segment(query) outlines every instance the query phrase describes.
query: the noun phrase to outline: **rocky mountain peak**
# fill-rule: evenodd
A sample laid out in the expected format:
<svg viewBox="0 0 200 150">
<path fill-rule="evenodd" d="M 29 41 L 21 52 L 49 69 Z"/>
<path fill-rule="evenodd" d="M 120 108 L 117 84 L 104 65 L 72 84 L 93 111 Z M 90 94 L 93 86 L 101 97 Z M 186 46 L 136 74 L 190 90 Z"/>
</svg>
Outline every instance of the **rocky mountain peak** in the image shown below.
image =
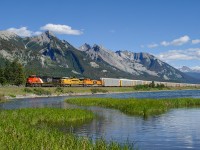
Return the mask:
<svg viewBox="0 0 200 150">
<path fill-rule="evenodd" d="M 54 32 L 52 32 L 48 30 L 43 33 L 44 34 L 48 37 L 50 38 L 53 37 L 57 37 L 52 33 Z"/>
<path fill-rule="evenodd" d="M 85 43 L 85 44 L 79 47 L 78 49 L 81 51 L 87 51 L 91 49 L 91 46 L 89 44 Z"/>
<path fill-rule="evenodd" d="M 186 66 L 183 66 L 180 68 L 177 69 L 180 70 L 180 71 L 185 73 L 190 72 L 198 72 L 199 74 L 200 70 L 200 66 L 199 68 L 198 66 L 190 68 Z"/>
<path fill-rule="evenodd" d="M 43 45 L 45 43 L 50 43 L 50 42 L 52 38 L 56 38 L 56 37 L 53 33 L 49 31 L 46 31 L 44 32 L 40 35 L 33 37 L 31 37 L 31 41 L 33 42 L 37 42 L 41 45 Z"/>
<path fill-rule="evenodd" d="M 28 68 L 35 68 L 36 73 L 37 72 L 43 73 L 48 70 L 51 75 L 53 73 L 58 75 L 65 74 L 70 75 L 75 73 L 75 71 L 85 76 L 91 76 L 91 72 L 95 73 L 95 77 L 118 77 L 140 79 L 150 80 L 179 81 L 185 81 L 190 79 L 182 73 L 171 66 L 161 61 L 152 55 L 147 53 L 137 53 L 125 50 L 116 52 L 106 48 L 100 45 L 95 44 L 92 46 L 86 43 L 77 50 L 77 49 L 66 41 L 58 39 L 54 34 L 49 31 L 44 32 L 40 35 L 32 37 L 21 38 L 15 34 L 5 31 L 0 31 L 0 57 L 10 60 L 18 59 Z"/>
<path fill-rule="evenodd" d="M 93 49 L 96 53 L 97 52 L 101 50 L 101 47 L 99 45 L 95 44 L 93 45 Z"/>
<path fill-rule="evenodd" d="M 186 66 L 182 66 L 182 67 L 178 69 L 182 72 L 192 72 L 192 69 Z"/>
<path fill-rule="evenodd" d="M 5 40 L 9 40 L 14 38 L 19 37 L 18 35 L 13 32 L 9 31 L 0 31 L 0 38 Z"/>
</svg>

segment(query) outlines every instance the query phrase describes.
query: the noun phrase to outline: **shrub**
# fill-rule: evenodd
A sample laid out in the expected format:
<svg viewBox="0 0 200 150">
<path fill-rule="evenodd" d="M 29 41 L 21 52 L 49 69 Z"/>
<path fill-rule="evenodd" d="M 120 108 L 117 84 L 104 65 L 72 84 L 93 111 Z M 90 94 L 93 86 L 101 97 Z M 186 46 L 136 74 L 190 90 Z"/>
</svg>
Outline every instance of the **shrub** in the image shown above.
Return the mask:
<svg viewBox="0 0 200 150">
<path fill-rule="evenodd" d="M 28 88 L 24 88 L 24 92 L 28 93 L 32 93 L 33 92 L 32 89 Z"/>
<path fill-rule="evenodd" d="M 47 90 L 40 88 L 34 88 L 33 91 L 34 94 L 39 95 L 51 95 L 51 92 Z"/>
<path fill-rule="evenodd" d="M 60 87 L 57 87 L 55 90 L 55 92 L 60 93 L 64 93 L 64 88 Z"/>
<path fill-rule="evenodd" d="M 75 93 L 73 91 L 69 90 L 65 93 L 73 94 L 71 93 Z"/>
<path fill-rule="evenodd" d="M 163 84 L 158 84 L 157 83 L 156 88 L 161 89 L 165 88 L 165 85 Z"/>
<path fill-rule="evenodd" d="M 149 85 L 137 85 L 133 88 L 136 90 L 149 90 L 149 88 L 150 90 Z"/>
<path fill-rule="evenodd" d="M 16 98 L 16 95 L 12 94 L 8 95 L 13 98 Z"/>
</svg>

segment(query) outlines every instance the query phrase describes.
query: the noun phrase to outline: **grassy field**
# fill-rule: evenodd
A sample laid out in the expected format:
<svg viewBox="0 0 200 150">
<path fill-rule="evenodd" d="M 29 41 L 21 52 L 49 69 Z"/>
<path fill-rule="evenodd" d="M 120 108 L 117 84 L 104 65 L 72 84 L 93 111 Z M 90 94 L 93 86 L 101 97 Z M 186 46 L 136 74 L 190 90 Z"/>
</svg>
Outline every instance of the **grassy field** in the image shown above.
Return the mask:
<svg viewBox="0 0 200 150">
<path fill-rule="evenodd" d="M 118 92 L 125 92 L 144 91 L 149 91 L 168 90 L 179 90 L 190 89 L 192 88 L 186 87 L 166 88 L 161 89 L 153 88 L 142 88 L 126 87 L 41 87 L 43 88 L 37 87 L 28 88 L 26 87 L 21 87 L 10 86 L 6 87 L 0 87 L 0 101 L 3 96 L 8 96 L 12 98 L 14 98 L 18 95 L 24 95 L 24 96 L 33 94 L 38 95 L 58 95 L 67 94 L 90 93 L 88 94 L 95 93 L 101 93 Z M 193 89 L 197 89 L 198 88 L 194 88 L 194 86 Z"/>
<path fill-rule="evenodd" d="M 121 146 L 115 142 L 110 142 L 108 143 L 103 140 L 98 140 L 94 142 L 86 137 L 77 137 L 71 133 L 66 133 L 62 132 L 58 127 L 68 127 L 74 124 L 79 123 L 83 123 L 87 120 L 91 120 L 94 116 L 90 111 L 75 109 L 66 109 L 44 108 L 38 108 L 36 109 L 31 109 L 9 110 L 1 110 L 0 113 L 0 146 L 2 150 L 13 149 L 19 150 L 23 149 L 40 150 L 38 149 L 53 150 L 62 150 L 66 149 L 71 150 L 82 150 L 95 149 L 99 150 L 116 149 L 131 149 L 133 148 L 127 145 Z"/>
<path fill-rule="evenodd" d="M 131 115 L 136 115 L 140 116 L 147 117 L 151 115 L 157 115 L 166 112 L 170 109 L 175 108 L 183 108 L 183 107 L 187 108 L 196 107 L 200 107 L 200 99 L 188 98 L 183 98 L 163 99 L 137 99 L 133 98 L 127 99 L 105 98 L 70 98 L 72 99 L 67 99 L 66 102 L 73 104 L 91 106 L 99 106 L 108 108 L 112 108 L 117 109 L 123 112 L 124 113 Z"/>
</svg>

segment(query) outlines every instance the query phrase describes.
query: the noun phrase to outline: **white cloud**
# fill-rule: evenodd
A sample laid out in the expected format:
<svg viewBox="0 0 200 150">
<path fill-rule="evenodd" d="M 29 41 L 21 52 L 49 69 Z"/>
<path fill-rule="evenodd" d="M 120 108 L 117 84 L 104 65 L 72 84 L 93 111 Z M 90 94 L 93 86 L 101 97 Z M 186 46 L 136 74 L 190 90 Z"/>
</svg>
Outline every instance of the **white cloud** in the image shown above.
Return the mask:
<svg viewBox="0 0 200 150">
<path fill-rule="evenodd" d="M 191 49 L 181 50 L 170 50 L 166 52 L 162 53 L 156 56 L 160 59 L 167 62 L 173 60 L 200 60 L 200 48 L 189 48 Z"/>
<path fill-rule="evenodd" d="M 35 31 L 33 35 L 37 35 L 35 36 L 42 34 L 42 32 L 38 31 L 36 33 Z"/>
<path fill-rule="evenodd" d="M 187 43 L 187 41 L 188 43 L 190 39 L 189 36 L 185 35 L 186 36 L 183 36 L 177 39 L 173 39 L 175 40 L 169 42 L 165 41 L 162 41 L 160 44 L 163 46 L 170 46 L 171 45 L 176 46 L 180 46 Z"/>
<path fill-rule="evenodd" d="M 37 32 L 33 32 L 33 31 L 27 29 L 27 27 L 23 27 L 19 28 L 10 28 L 6 30 L 14 33 L 20 36 L 25 37 L 29 37 L 34 35 L 38 35 L 42 33 L 38 31 Z"/>
<path fill-rule="evenodd" d="M 153 48 L 158 47 L 158 44 L 154 44 L 156 43 L 152 44 L 150 44 L 146 47 L 150 48 Z"/>
<path fill-rule="evenodd" d="M 32 35 L 32 31 L 28 30 L 27 27 L 22 27 L 18 29 L 16 28 L 11 28 L 7 29 L 8 31 L 13 32 L 18 35 L 20 36 L 27 37 L 28 35 L 28 37 Z"/>
<path fill-rule="evenodd" d="M 169 46 L 171 44 L 168 42 L 164 41 L 160 43 L 162 44 L 160 45 L 165 46 Z"/>
<path fill-rule="evenodd" d="M 196 40 L 192 40 L 192 44 L 199 44 L 200 43 L 200 39 L 194 39 Z"/>
<path fill-rule="evenodd" d="M 198 71 L 199 73 L 200 69 L 200 66 L 195 66 L 190 68 L 193 69 L 191 70 Z"/>
<path fill-rule="evenodd" d="M 43 30 L 48 30 L 53 32 L 57 34 L 62 34 L 75 35 L 79 35 L 83 33 L 83 32 L 79 30 L 75 30 L 71 28 L 71 27 L 67 25 L 53 24 L 46 24 L 46 25 L 41 27 L 40 29 Z"/>
</svg>

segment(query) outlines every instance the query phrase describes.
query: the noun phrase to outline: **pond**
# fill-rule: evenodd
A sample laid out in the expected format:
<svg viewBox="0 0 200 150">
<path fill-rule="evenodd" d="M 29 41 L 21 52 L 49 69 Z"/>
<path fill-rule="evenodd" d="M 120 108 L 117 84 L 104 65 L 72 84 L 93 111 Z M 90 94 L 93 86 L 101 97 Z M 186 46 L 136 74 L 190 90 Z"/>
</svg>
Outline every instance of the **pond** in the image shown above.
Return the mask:
<svg viewBox="0 0 200 150">
<path fill-rule="evenodd" d="M 117 110 L 112 109 L 108 109 L 96 107 L 80 107 L 82 108 L 91 110 L 99 116 L 92 121 L 83 125 L 84 126 L 75 127 L 71 130 L 77 135 L 90 137 L 93 139 L 102 138 L 102 137 L 109 141 L 109 140 L 113 140 L 117 141 L 121 143 L 127 143 L 125 142 L 134 143 L 140 150 L 147 149 L 175 149 L 173 150 L 182 149 L 199 149 L 200 145 L 200 109 L 196 108 L 186 109 L 173 109 L 168 112 L 164 114 L 159 115 L 150 117 L 146 119 L 140 117 L 130 116 L 124 114 Z M 33 108 L 42 107 L 72 108 L 77 106 L 69 105 L 63 101 L 68 97 L 52 97 L 50 98 L 37 98 L 16 100 L 5 103 L 0 104 L 0 109 L 15 109 L 31 107 Z M 170 91 L 148 92 L 140 92 L 117 94 L 105 94 L 86 96 L 87 97 L 104 97 L 127 98 L 133 97 L 142 98 L 160 98 L 183 97 L 191 97 L 200 98 L 200 90 L 183 90 L 181 91 Z"/>
</svg>

